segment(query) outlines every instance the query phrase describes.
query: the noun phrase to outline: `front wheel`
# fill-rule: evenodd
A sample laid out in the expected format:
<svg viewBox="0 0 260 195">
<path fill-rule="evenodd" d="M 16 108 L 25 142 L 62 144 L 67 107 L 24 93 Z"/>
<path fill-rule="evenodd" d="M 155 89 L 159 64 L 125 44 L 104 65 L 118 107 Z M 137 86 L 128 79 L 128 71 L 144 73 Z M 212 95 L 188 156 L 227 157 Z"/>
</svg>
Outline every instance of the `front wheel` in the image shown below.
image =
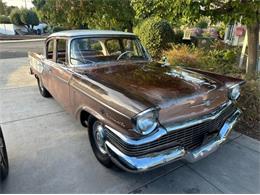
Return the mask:
<svg viewBox="0 0 260 195">
<path fill-rule="evenodd" d="M 8 175 L 9 169 L 8 158 L 7 154 L 6 147 L 4 139 L 1 128 L 0 126 L 0 178 L 2 182 Z"/>
<path fill-rule="evenodd" d="M 105 132 L 103 124 L 98 120 L 97 121 L 94 117 L 90 117 L 89 122 L 89 137 L 92 148 L 93 151 L 98 161 L 105 166 L 105 167 L 110 168 L 113 166 L 113 163 L 108 154 L 105 148 Z"/>
<path fill-rule="evenodd" d="M 40 78 L 37 78 L 38 87 L 41 95 L 44 97 L 49 98 L 47 97 L 51 97 L 51 95 L 48 91 L 44 86 Z"/>
</svg>

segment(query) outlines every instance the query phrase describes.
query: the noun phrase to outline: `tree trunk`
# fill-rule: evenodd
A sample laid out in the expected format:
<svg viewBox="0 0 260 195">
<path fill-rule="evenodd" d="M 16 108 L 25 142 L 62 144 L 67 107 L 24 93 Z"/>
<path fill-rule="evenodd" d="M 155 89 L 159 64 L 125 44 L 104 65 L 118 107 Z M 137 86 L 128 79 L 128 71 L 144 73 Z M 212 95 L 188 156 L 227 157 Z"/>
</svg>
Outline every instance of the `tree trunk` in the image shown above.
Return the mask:
<svg viewBox="0 0 260 195">
<path fill-rule="evenodd" d="M 257 69 L 258 56 L 257 53 L 259 42 L 259 23 L 257 22 L 254 23 L 247 26 L 248 40 L 248 63 L 246 69 L 247 74 L 252 75 L 253 75 L 256 73 Z"/>
</svg>

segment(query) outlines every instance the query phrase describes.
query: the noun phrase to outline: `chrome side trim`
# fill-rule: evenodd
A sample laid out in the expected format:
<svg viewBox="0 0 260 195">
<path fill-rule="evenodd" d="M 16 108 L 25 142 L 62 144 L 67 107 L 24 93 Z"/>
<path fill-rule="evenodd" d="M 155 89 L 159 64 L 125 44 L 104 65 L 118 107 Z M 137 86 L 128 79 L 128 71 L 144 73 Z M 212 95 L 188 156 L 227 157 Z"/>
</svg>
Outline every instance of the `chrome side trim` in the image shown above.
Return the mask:
<svg viewBox="0 0 260 195">
<path fill-rule="evenodd" d="M 134 139 L 122 134 L 123 133 L 121 133 L 114 129 L 109 126 L 105 125 L 106 128 L 116 135 L 125 142 L 130 145 L 140 145 L 148 143 L 158 139 L 164 135 L 168 133 L 167 132 L 165 129 L 159 127 L 158 130 L 149 136 L 144 137 L 141 139 Z"/>
<path fill-rule="evenodd" d="M 125 170 L 131 172 L 141 172 L 153 169 L 158 167 L 161 166 L 162 162 L 165 164 L 180 159 L 184 154 L 185 156 L 185 152 L 184 148 L 179 147 L 172 149 L 167 150 L 162 153 L 156 153 L 139 157 L 130 157 L 125 155 L 112 144 L 110 142 L 106 141 L 107 150 L 108 150 L 112 160 L 115 163 L 120 167 Z"/>
<path fill-rule="evenodd" d="M 189 121 L 185 121 L 181 123 L 178 123 L 173 125 L 165 126 L 168 132 L 174 131 L 179 129 L 188 128 L 188 127 L 196 125 L 210 120 L 213 120 L 219 117 L 232 103 L 232 102 L 230 99 L 229 101 L 223 104 L 214 112 L 207 115 L 202 116 L 202 118 L 196 119 Z"/>
<path fill-rule="evenodd" d="M 142 116 L 150 112 L 157 111 L 159 110 L 159 107 L 153 107 L 149 108 L 139 113 L 132 118 L 137 118 Z"/>
<path fill-rule="evenodd" d="M 222 127 L 219 134 L 215 138 L 204 145 L 200 147 L 190 151 L 185 150 L 184 148 L 179 146 L 172 148 L 159 152 L 152 153 L 147 155 L 135 157 L 133 156 L 129 156 L 125 154 L 118 149 L 111 143 L 108 141 L 105 142 L 107 151 L 112 161 L 120 167 L 127 171 L 132 172 L 140 172 L 147 171 L 177 160 L 184 159 L 189 162 L 194 162 L 204 158 L 215 151 L 226 141 L 228 136 L 237 120 L 241 112 L 238 108 L 226 121 Z"/>
<path fill-rule="evenodd" d="M 69 82 L 69 80 L 65 80 L 65 79 L 59 76 L 55 76 L 57 75 L 53 76 L 53 78 L 66 84 L 70 83 Z"/>
</svg>

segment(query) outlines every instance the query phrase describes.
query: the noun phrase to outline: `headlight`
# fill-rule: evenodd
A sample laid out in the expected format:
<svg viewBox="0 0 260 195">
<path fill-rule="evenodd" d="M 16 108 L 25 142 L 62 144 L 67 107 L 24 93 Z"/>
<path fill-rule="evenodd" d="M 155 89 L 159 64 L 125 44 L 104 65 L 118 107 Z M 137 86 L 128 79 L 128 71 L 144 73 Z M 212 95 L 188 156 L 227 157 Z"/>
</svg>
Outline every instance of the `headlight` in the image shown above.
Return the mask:
<svg viewBox="0 0 260 195">
<path fill-rule="evenodd" d="M 154 130 L 155 130 L 158 124 L 158 109 L 154 108 L 152 108 L 147 110 L 137 115 L 134 119 L 135 126 L 135 130 L 139 133 L 143 135 L 146 135 L 150 133 Z"/>
<path fill-rule="evenodd" d="M 229 89 L 229 98 L 232 100 L 237 100 L 239 98 L 240 94 L 240 86 L 238 85 L 236 85 L 232 87 Z"/>
</svg>

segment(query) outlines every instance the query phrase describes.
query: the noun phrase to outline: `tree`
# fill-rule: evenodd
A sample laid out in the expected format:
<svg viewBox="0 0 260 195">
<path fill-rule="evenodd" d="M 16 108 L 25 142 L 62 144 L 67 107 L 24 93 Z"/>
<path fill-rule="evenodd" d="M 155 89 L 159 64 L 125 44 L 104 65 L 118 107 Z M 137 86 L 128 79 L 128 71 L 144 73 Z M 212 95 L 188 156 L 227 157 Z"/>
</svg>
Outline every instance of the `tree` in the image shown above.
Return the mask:
<svg viewBox="0 0 260 195">
<path fill-rule="evenodd" d="M 34 11 L 26 9 L 23 9 L 21 10 L 20 19 L 23 25 L 24 25 L 28 28 L 27 29 L 33 30 L 33 28 L 34 26 L 39 24 L 39 20 L 37 15 Z"/>
<path fill-rule="evenodd" d="M 6 3 L 5 3 L 1 0 L 0 1 L 0 15 L 6 15 L 6 16 L 10 15 L 11 11 L 16 8 L 18 7 L 14 6 L 7 6 Z"/>
<path fill-rule="evenodd" d="M 160 56 L 162 50 L 167 48 L 169 43 L 173 42 L 174 40 L 174 32 L 169 23 L 165 20 L 161 19 L 157 17 L 152 17 L 145 20 L 139 25 L 136 27 L 134 32 L 138 35 L 144 45 L 148 50 L 152 57 L 159 57 L 159 54 Z"/>
<path fill-rule="evenodd" d="M 142 20 L 145 19 L 152 17 L 154 17 L 171 20 L 171 9 L 168 9 L 172 6 L 171 5 L 173 2 L 169 0 L 146 0 L 132 0 L 131 3 L 132 6 L 135 11 L 135 15 L 136 19 Z"/>
<path fill-rule="evenodd" d="M 193 21 L 197 20 L 202 16 L 207 16 L 214 22 L 223 21 L 227 23 L 233 21 L 240 21 L 247 26 L 248 38 L 248 65 L 246 70 L 248 74 L 255 74 L 257 67 L 257 49 L 259 42 L 259 37 L 260 1 L 256 0 L 205 0 L 197 1 L 184 0 L 180 1 L 175 1 L 172 6 L 172 10 L 174 15 L 184 17 L 188 20 L 192 20 Z"/>
<path fill-rule="evenodd" d="M 10 14 L 10 18 L 12 23 L 16 25 L 23 25 L 23 23 L 21 21 L 21 11 L 18 9 L 13 9 Z"/>
<path fill-rule="evenodd" d="M 33 0 L 32 2 L 36 8 L 36 9 L 40 9 L 45 5 L 46 1 L 47 0 Z"/>
<path fill-rule="evenodd" d="M 6 15 L 6 7 L 7 7 L 5 3 L 1 0 L 0 1 L 0 15 Z"/>
<path fill-rule="evenodd" d="M 193 0 L 178 0 L 174 1 L 170 0 L 163 0 L 165 1 L 155 0 L 151 1 L 147 0 L 132 0 L 132 5 L 136 13 L 136 17 L 139 19 L 142 19 L 156 15 L 169 20 L 173 20 L 179 17 L 180 21 L 189 23 L 198 21 L 202 17 L 209 17 L 212 22 L 215 23 L 220 21 L 227 23 L 234 21 L 240 21 L 247 26 L 248 38 L 248 59 L 247 74 L 253 74 L 256 72 L 257 64 L 257 48 L 259 43 L 259 39 L 258 32 L 259 34 L 260 4 L 260 0 Z"/>
<path fill-rule="evenodd" d="M 34 11 L 26 9 L 14 9 L 11 11 L 10 18 L 12 23 L 16 25 L 23 25 L 29 30 L 33 30 L 33 28 L 34 26 L 39 24 L 39 19 L 37 15 Z"/>
<path fill-rule="evenodd" d="M 2 23 L 6 24 L 10 24 L 11 22 L 9 17 L 8 16 L 0 15 L 0 25 Z"/>
<path fill-rule="evenodd" d="M 97 0 L 93 1 L 79 0 L 69 1 L 71 0 L 34 0 L 33 2 L 41 19 L 41 20 L 45 21 L 54 26 L 56 25 L 61 26 L 72 28 L 79 28 L 83 27 L 88 28 L 116 29 L 121 30 L 125 29 L 132 30 L 134 14 L 134 12 L 130 4 L 130 0 L 120 0 L 122 1 L 114 0 Z"/>
</svg>

